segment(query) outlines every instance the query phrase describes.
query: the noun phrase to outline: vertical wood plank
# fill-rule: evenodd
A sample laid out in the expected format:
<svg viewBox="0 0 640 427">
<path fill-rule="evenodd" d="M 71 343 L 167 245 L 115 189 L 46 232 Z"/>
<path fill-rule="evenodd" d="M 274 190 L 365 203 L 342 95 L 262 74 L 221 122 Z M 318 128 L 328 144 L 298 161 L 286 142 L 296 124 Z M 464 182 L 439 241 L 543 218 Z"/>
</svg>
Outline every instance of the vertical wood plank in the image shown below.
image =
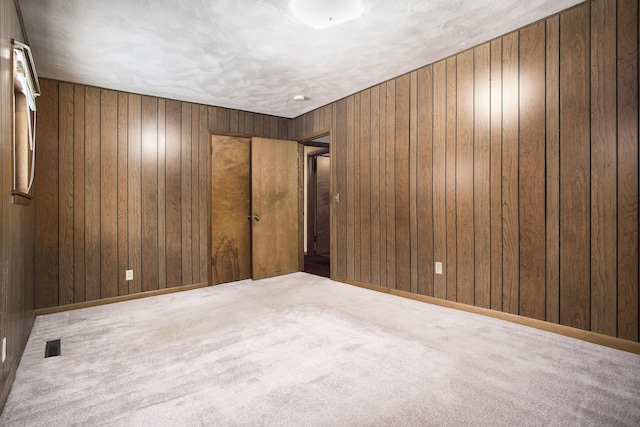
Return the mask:
<svg viewBox="0 0 640 427">
<path fill-rule="evenodd" d="M 141 248 L 142 262 L 142 291 L 147 291 L 159 289 L 158 243 L 159 239 L 158 232 L 158 99 L 144 96 L 141 100 L 141 138 L 142 142 L 141 153 L 142 158 L 141 181 L 141 207 L 142 239 L 143 243 Z"/>
<path fill-rule="evenodd" d="M 410 114 L 409 110 L 410 100 L 410 75 L 406 74 L 396 78 L 395 139 L 395 193 L 396 265 L 397 289 L 411 291 L 411 262 L 410 231 L 409 194 L 409 124 Z"/>
<path fill-rule="evenodd" d="M 244 133 L 251 135 L 253 135 L 254 132 L 253 127 L 255 113 L 245 113 L 244 122 Z M 202 126 L 203 119 L 202 112 L 200 120 L 201 126 Z M 206 111 L 206 107 L 202 106 L 200 106 L 201 113 L 203 109 Z M 205 114 L 205 119 L 204 123 L 206 124 L 206 116 Z M 285 137 L 281 138 L 284 139 L 288 139 Z"/>
<path fill-rule="evenodd" d="M 36 164 L 36 176 L 40 179 L 34 180 L 35 192 L 38 198 L 37 207 L 35 215 L 35 228 L 34 255 L 35 308 L 51 307 L 58 305 L 59 292 L 58 287 L 59 280 L 58 225 L 58 173 L 59 164 L 58 160 L 59 116 L 59 84 L 55 81 L 43 79 L 40 84 L 42 95 L 38 101 L 38 109 L 49 113 L 39 118 L 38 146 Z"/>
<path fill-rule="evenodd" d="M 474 165 L 473 122 L 474 111 L 473 74 L 474 61 L 472 49 L 457 55 L 457 135 L 456 172 L 457 244 L 457 301 L 466 304 L 474 304 L 475 297 L 474 292 L 475 282 L 474 267 L 475 263 L 474 204 Z"/>
<path fill-rule="evenodd" d="M 262 133 L 267 138 L 269 138 L 271 134 L 271 124 L 270 117 L 268 116 L 264 116 L 263 124 Z"/>
<path fill-rule="evenodd" d="M 85 90 L 84 86 L 78 85 L 74 85 L 74 136 L 73 143 L 74 147 L 73 160 L 73 166 L 74 170 L 73 175 L 73 226 L 74 248 L 73 258 L 74 270 L 74 290 L 73 303 L 85 302 L 85 194 L 84 190 L 85 158 Z"/>
<path fill-rule="evenodd" d="M 618 118 L 618 270 L 618 337 L 638 341 L 638 318 L 639 314 L 638 303 L 638 261 L 638 231 L 639 227 L 638 218 L 638 64 L 638 1 L 630 0 L 619 0 L 617 14 L 618 26 L 618 70 L 617 74 L 618 100 L 617 112 Z"/>
<path fill-rule="evenodd" d="M 457 57 L 453 56 L 446 60 L 447 71 L 446 80 L 447 89 L 446 138 L 446 193 L 447 229 L 447 257 L 446 262 L 447 300 L 457 301 L 457 237 L 456 194 L 457 190 L 456 181 L 456 159 L 457 125 L 456 114 L 457 86 L 456 82 L 457 68 Z"/>
<path fill-rule="evenodd" d="M 279 128 L 278 123 L 278 118 L 274 116 L 270 116 L 270 137 L 274 139 L 278 137 Z"/>
<path fill-rule="evenodd" d="M 590 81 L 589 12 L 590 3 L 561 14 L 560 31 L 560 218 L 560 320 L 561 324 L 588 330 L 590 322 L 590 151 L 590 100 L 589 85 Z"/>
<path fill-rule="evenodd" d="M 100 257 L 101 261 L 100 272 L 100 299 L 118 296 L 118 282 L 117 207 L 117 107 L 117 92 L 109 90 L 101 90 L 100 157 Z"/>
<path fill-rule="evenodd" d="M 100 227 L 101 203 L 100 199 L 101 193 L 101 186 L 100 181 L 101 175 L 100 148 L 101 116 L 100 109 L 101 105 L 100 96 L 100 88 L 86 87 L 85 126 L 85 246 L 86 251 L 85 256 L 86 300 L 90 301 L 99 299 L 101 295 L 100 291 L 101 265 L 101 232 Z"/>
<path fill-rule="evenodd" d="M 191 104 L 191 199 L 191 219 L 192 233 L 191 237 L 192 251 L 192 278 L 191 283 L 199 283 L 200 241 L 200 216 L 199 191 L 200 187 L 199 176 L 199 117 L 199 109 L 197 104 Z M 239 119 L 239 124 L 245 122 L 241 113 Z M 243 129 L 239 126 L 239 130 Z"/>
<path fill-rule="evenodd" d="M 320 121 L 321 121 L 320 117 L 320 113 L 324 111 L 321 108 L 313 110 L 313 132 L 317 132 L 320 128 Z"/>
<path fill-rule="evenodd" d="M 60 305 L 74 303 L 74 237 L 73 222 L 74 206 L 73 202 L 74 158 L 74 85 L 67 83 L 59 83 L 59 129 L 58 144 L 59 175 L 58 179 L 59 221 L 58 225 L 59 231 L 58 242 L 59 264 L 59 293 L 58 300 Z"/>
<path fill-rule="evenodd" d="M 141 95 L 129 94 L 128 119 L 128 139 L 127 143 L 128 153 L 127 191 L 128 199 L 128 217 L 129 269 L 133 269 L 133 280 L 128 282 L 128 294 L 142 292 L 142 232 L 141 223 L 142 219 L 141 194 L 142 141 L 141 118 Z"/>
<path fill-rule="evenodd" d="M 285 118 L 279 118 L 278 121 L 278 135 L 277 139 L 290 139 L 288 135 L 289 130 L 289 126 L 290 120 Z M 336 104 L 332 104 L 328 106 L 331 107 Z"/>
<path fill-rule="evenodd" d="M 428 66 L 419 70 L 417 74 L 417 106 L 416 123 L 417 141 L 416 148 L 417 168 L 416 187 L 417 209 L 417 228 L 416 239 L 418 256 L 417 269 L 417 293 L 430 296 L 434 296 L 434 236 L 433 207 L 442 201 L 436 202 L 434 196 L 434 184 L 433 171 L 434 167 L 433 146 L 433 81 L 432 66 Z"/>
<path fill-rule="evenodd" d="M 361 93 L 360 122 L 360 162 L 359 173 L 361 177 L 360 196 L 360 236 L 361 264 L 360 281 L 367 283 L 371 283 L 371 201 L 372 197 L 371 188 L 371 137 L 370 133 L 371 129 L 371 91 L 368 89 Z"/>
<path fill-rule="evenodd" d="M 491 43 L 491 91 L 490 95 L 491 101 L 491 125 L 490 182 L 491 247 L 491 309 L 502 311 L 503 280 L 502 265 L 503 256 L 502 245 L 502 238 L 503 234 L 502 227 L 502 38 L 496 38 Z"/>
<path fill-rule="evenodd" d="M 609 4 L 604 0 L 596 0 L 591 3 L 591 99 L 591 331 L 615 336 L 617 332 L 617 211 L 616 140 L 616 115 L 611 113 L 616 112 L 616 1 Z"/>
<path fill-rule="evenodd" d="M 305 114 L 304 115 L 304 135 L 308 135 L 314 132 L 314 116 L 313 112 L 309 112 Z M 358 108 L 357 104 L 355 108 Z M 356 116 L 357 120 L 358 116 Z M 358 94 L 355 95 L 358 96 Z"/>
<path fill-rule="evenodd" d="M 514 32 L 503 37 L 503 90 L 502 94 L 503 102 L 503 117 L 502 174 L 502 218 L 503 234 L 502 238 L 503 252 L 503 311 L 517 314 L 519 309 L 519 250 L 518 195 L 518 158 L 519 108 L 519 84 L 518 56 L 519 46 L 518 33 Z"/>
<path fill-rule="evenodd" d="M 381 285 L 380 242 L 380 197 L 381 193 L 380 176 L 380 86 L 373 86 L 371 90 L 370 109 L 371 107 L 370 140 L 370 165 L 371 199 L 370 212 L 371 218 L 370 231 L 371 235 L 370 239 L 371 245 L 371 276 L 370 283 L 376 285 Z"/>
<path fill-rule="evenodd" d="M 265 136 L 263 132 L 264 124 L 264 116 L 260 114 L 259 114 L 254 117 L 254 135 L 263 137 Z M 296 138 L 295 136 L 291 138 Z"/>
<path fill-rule="evenodd" d="M 251 116 L 253 114 L 248 112 L 243 111 L 239 111 L 238 116 L 238 132 L 240 133 L 247 134 L 251 133 L 247 130 L 246 123 L 247 125 L 247 117 Z M 199 105 L 193 103 L 192 107 L 199 110 Z"/>
<path fill-rule="evenodd" d="M 215 133 L 215 132 L 220 130 L 218 127 L 218 107 L 207 107 L 207 124 L 209 125 L 209 129 Z"/>
<path fill-rule="evenodd" d="M 560 278 L 559 261 L 560 247 L 559 232 L 560 228 L 559 217 L 559 167 L 560 157 L 559 132 L 559 15 L 546 20 L 546 320 L 555 323 L 559 323 L 559 282 Z"/>
<path fill-rule="evenodd" d="M 182 107 L 180 102 L 167 100 L 165 105 L 166 123 L 166 163 L 165 167 L 166 171 L 166 263 L 167 287 L 174 287 L 182 285 L 182 218 L 181 195 L 181 163 Z"/>
<path fill-rule="evenodd" d="M 181 207 L 182 233 L 181 237 L 182 247 L 182 278 L 181 285 L 187 285 L 192 284 L 192 203 L 191 182 L 192 178 L 191 171 L 192 164 L 191 149 L 191 136 L 192 132 L 191 123 L 191 108 L 190 104 L 182 102 L 181 151 Z M 217 119 L 220 119 L 220 111 Z"/>
<path fill-rule="evenodd" d="M 520 314 L 532 318 L 545 320 L 545 171 L 541 166 L 545 161 L 545 22 L 539 22 L 520 31 L 520 108 L 519 183 L 520 262 L 519 275 L 520 287 L 519 310 Z"/>
<path fill-rule="evenodd" d="M 157 201 L 158 223 L 158 288 L 163 289 L 167 287 L 166 259 L 166 101 L 163 99 L 158 99 L 157 112 L 157 118 L 158 122 L 157 131 L 158 135 L 157 148 L 157 181 L 158 194 Z M 202 106 L 205 116 L 209 113 L 207 107 Z"/>
<path fill-rule="evenodd" d="M 208 179 L 210 175 L 208 169 L 208 165 L 210 149 L 210 134 L 207 127 L 207 112 L 205 106 L 199 106 L 200 121 L 199 136 L 198 174 L 199 180 L 199 211 L 200 215 L 199 234 L 199 277 L 196 281 L 200 283 L 210 283 L 208 276 L 209 268 L 208 268 L 210 256 L 209 253 L 209 238 L 210 234 L 208 228 L 210 221 L 208 218 L 208 208 L 209 204 L 208 197 Z M 247 114 L 251 119 L 251 133 L 253 122 L 253 114 Z"/>
<path fill-rule="evenodd" d="M 409 232 L 410 254 L 410 286 L 411 292 L 418 293 L 418 246 L 417 237 L 418 233 L 417 208 L 417 146 L 418 132 L 417 127 L 418 101 L 417 97 L 418 83 L 418 71 L 412 71 L 409 76 L 409 122 L 408 131 L 409 139 L 409 163 L 408 167 L 409 177 L 409 187 L 408 191 L 409 201 Z"/>
<path fill-rule="evenodd" d="M 361 192 L 362 178 L 360 169 L 361 153 L 361 140 L 360 136 L 361 120 L 361 93 L 354 94 L 354 155 L 353 159 L 354 175 L 354 202 L 353 206 L 354 212 L 354 280 L 361 281 L 362 252 L 361 231 L 361 216 L 362 212 L 361 199 Z M 309 127 L 309 115 L 307 113 L 305 123 L 305 132 Z"/>
<path fill-rule="evenodd" d="M 231 110 L 229 114 L 230 116 L 229 130 L 236 133 L 240 132 L 239 124 L 240 120 L 240 112 L 237 110 Z"/>
<path fill-rule="evenodd" d="M 386 130 L 387 122 L 387 83 L 378 84 L 380 94 L 379 99 L 379 142 L 380 194 L 379 200 L 380 222 L 380 257 L 378 262 L 380 267 L 380 286 L 387 286 L 387 210 L 389 206 L 387 199 L 387 172 L 386 168 L 387 164 L 387 145 L 386 138 L 387 134 Z"/>
<path fill-rule="evenodd" d="M 433 216 L 434 250 L 434 262 L 441 262 L 443 266 L 442 274 L 433 274 L 434 290 L 433 296 L 442 299 L 447 299 L 447 274 L 448 270 L 447 257 L 447 184 L 446 180 L 447 172 L 446 156 L 447 152 L 447 62 L 443 60 L 433 64 Z"/>
<path fill-rule="evenodd" d="M 476 306 L 490 308 L 491 304 L 491 224 L 490 181 L 491 115 L 491 88 L 490 84 L 491 74 L 490 68 L 491 56 L 491 50 L 490 43 L 485 43 L 473 49 L 474 61 L 474 76 L 473 80 L 474 104 L 473 167 L 473 202 L 475 277 L 474 302 Z"/>
<path fill-rule="evenodd" d="M 387 283 L 387 287 L 392 288 L 397 288 L 396 259 L 396 213 L 395 209 L 396 205 L 396 183 L 395 179 L 396 173 L 396 142 L 395 133 L 396 125 L 395 121 L 396 117 L 396 79 L 387 82 L 386 111 L 386 134 L 385 138 L 386 174 L 385 180 L 386 206 L 387 213 L 386 218 L 386 241 L 387 255 L 386 259 Z"/>
<path fill-rule="evenodd" d="M 231 119 L 230 114 L 230 110 L 222 108 L 217 108 L 217 123 L 215 129 L 224 132 L 230 132 L 230 123 Z"/>
<path fill-rule="evenodd" d="M 347 236 L 346 248 L 347 278 L 355 281 L 355 265 L 356 261 L 355 254 L 355 229 L 356 225 L 355 216 L 355 205 L 356 203 L 355 194 L 356 174 L 354 157 L 356 153 L 354 147 L 355 132 L 354 103 L 354 96 L 349 96 L 346 100 L 346 139 L 345 144 L 347 148 L 346 152 L 347 166 L 346 174 L 347 184 L 346 188 L 347 216 L 347 226 L 346 230 Z"/>
<path fill-rule="evenodd" d="M 129 266 L 128 218 L 128 114 L 128 94 L 121 92 L 118 95 L 118 156 L 117 163 L 118 173 L 117 186 L 118 198 L 117 202 L 118 206 L 118 268 L 118 295 L 128 295 L 128 284 L 125 273 Z"/>
<path fill-rule="evenodd" d="M 336 213 L 335 222 L 333 226 L 337 228 L 337 252 L 332 259 L 337 260 L 336 275 L 340 278 L 348 278 L 348 264 L 350 261 L 350 252 L 348 252 L 347 230 L 348 222 L 348 183 L 349 175 L 347 139 L 347 99 L 342 99 L 336 103 L 336 133 L 332 137 L 332 150 L 335 150 L 336 156 L 332 158 L 332 168 L 336 169 L 335 173 L 336 179 L 334 185 L 334 190 L 339 196 L 339 202 L 334 204 Z"/>
</svg>

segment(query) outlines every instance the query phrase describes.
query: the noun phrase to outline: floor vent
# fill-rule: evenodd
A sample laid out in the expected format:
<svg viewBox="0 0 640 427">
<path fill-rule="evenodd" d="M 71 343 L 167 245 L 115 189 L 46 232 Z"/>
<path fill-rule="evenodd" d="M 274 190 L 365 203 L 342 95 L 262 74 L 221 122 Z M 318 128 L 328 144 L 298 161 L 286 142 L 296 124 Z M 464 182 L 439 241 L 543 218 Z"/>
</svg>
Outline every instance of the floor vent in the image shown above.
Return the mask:
<svg viewBox="0 0 640 427">
<path fill-rule="evenodd" d="M 45 358 L 51 357 L 60 356 L 61 352 L 61 343 L 60 338 L 56 340 L 49 341 L 46 343 L 45 354 Z"/>
</svg>

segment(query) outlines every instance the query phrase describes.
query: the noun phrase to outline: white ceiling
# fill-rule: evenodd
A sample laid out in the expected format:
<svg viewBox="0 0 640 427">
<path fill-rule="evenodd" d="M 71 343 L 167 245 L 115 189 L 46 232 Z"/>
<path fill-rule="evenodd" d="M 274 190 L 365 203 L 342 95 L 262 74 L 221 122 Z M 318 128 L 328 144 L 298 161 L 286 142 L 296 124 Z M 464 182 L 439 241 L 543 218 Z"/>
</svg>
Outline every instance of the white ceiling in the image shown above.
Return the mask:
<svg viewBox="0 0 640 427">
<path fill-rule="evenodd" d="M 361 90 L 443 58 L 558 12 L 585 0 L 362 0 L 365 11 L 360 19 L 317 31 L 296 20 L 291 13 L 287 0 L 19 0 L 39 76 L 125 91 L 292 118 Z M 303 95 L 309 99 L 302 102 L 293 102 L 294 95 Z"/>
</svg>

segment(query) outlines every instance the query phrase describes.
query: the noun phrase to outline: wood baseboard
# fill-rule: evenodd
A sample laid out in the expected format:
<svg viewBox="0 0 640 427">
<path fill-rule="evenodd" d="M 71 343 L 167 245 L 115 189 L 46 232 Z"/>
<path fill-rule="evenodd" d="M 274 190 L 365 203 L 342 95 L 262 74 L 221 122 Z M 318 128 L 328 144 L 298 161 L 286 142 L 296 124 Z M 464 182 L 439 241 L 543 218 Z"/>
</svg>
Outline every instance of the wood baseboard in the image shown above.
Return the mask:
<svg viewBox="0 0 640 427">
<path fill-rule="evenodd" d="M 474 306 L 413 293 L 355 281 L 334 277 L 332 280 L 359 287 L 432 304 L 479 314 L 558 334 L 605 346 L 616 349 L 640 355 L 640 343 L 606 335 L 540 320 L 529 318 L 522 316 Z"/>
<path fill-rule="evenodd" d="M 195 284 L 169 288 L 143 292 L 139 293 L 102 299 L 53 307 L 37 309 L 35 313 L 36 316 L 56 313 L 73 310 L 91 307 L 126 301 L 155 296 L 168 294 L 202 288 L 210 285 L 207 283 L 198 283 L 200 284 Z"/>
</svg>

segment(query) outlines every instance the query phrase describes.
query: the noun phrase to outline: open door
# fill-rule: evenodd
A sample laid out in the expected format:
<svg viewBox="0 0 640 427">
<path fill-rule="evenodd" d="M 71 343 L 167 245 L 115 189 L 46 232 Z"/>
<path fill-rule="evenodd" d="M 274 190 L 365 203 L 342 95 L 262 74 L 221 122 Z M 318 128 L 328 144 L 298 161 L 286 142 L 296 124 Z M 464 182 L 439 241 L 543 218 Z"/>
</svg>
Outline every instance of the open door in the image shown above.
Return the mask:
<svg viewBox="0 0 640 427">
<path fill-rule="evenodd" d="M 298 143 L 294 141 L 278 140 L 262 138 L 252 138 L 251 155 L 252 174 L 251 178 L 252 200 L 252 254 L 253 280 L 299 271 L 299 258 L 300 254 L 299 239 L 299 168 Z"/>
</svg>

